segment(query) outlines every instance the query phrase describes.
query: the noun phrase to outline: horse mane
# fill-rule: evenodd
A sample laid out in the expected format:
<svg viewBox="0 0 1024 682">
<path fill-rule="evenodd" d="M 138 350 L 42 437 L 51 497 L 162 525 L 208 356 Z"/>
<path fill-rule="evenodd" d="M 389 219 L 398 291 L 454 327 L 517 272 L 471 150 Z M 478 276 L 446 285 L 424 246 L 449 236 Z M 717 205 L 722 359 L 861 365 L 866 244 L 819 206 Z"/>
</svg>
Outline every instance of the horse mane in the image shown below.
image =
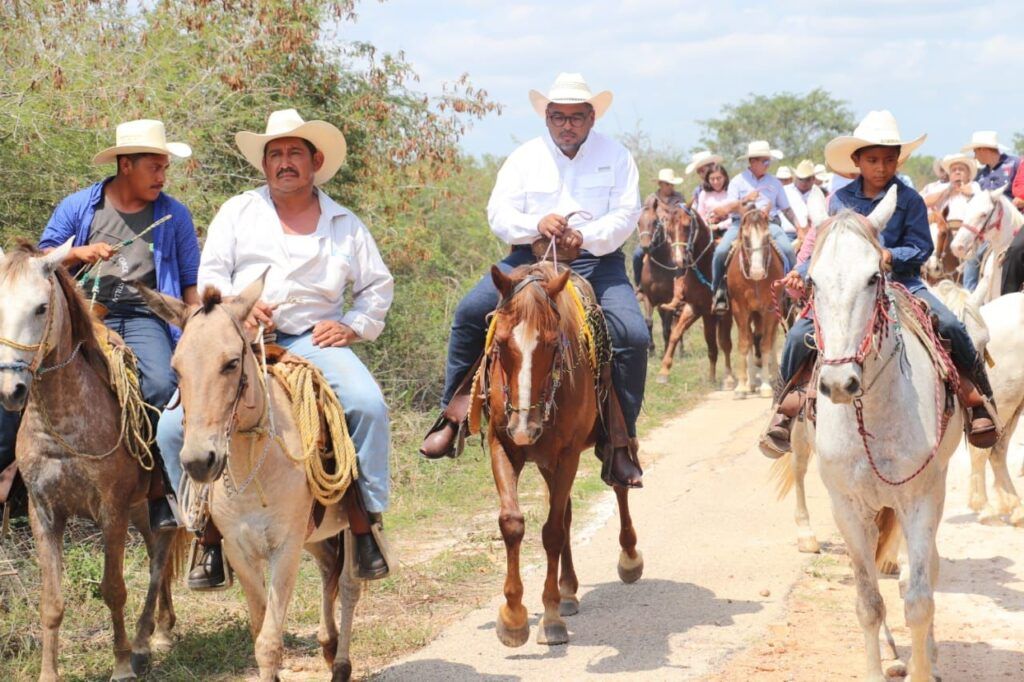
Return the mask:
<svg viewBox="0 0 1024 682">
<path fill-rule="evenodd" d="M 850 209 L 844 209 L 816 228 L 817 232 L 814 248 L 811 258 L 811 267 L 815 264 L 818 259 L 829 236 L 834 232 L 850 232 L 867 242 L 881 255 L 883 248 L 874 229 L 864 217 Z"/>
<path fill-rule="evenodd" d="M 564 290 L 554 299 L 555 309 L 552 308 L 546 293 L 541 287 L 527 286 L 522 289 L 506 303 L 508 314 L 518 321 L 523 322 L 536 329 L 556 327 L 567 333 L 579 331 L 579 326 L 576 310 L 570 296 Z M 517 283 L 527 277 L 538 277 L 543 284 L 559 275 L 552 264 L 542 262 L 518 267 L 511 274 L 512 280 Z"/>
</svg>

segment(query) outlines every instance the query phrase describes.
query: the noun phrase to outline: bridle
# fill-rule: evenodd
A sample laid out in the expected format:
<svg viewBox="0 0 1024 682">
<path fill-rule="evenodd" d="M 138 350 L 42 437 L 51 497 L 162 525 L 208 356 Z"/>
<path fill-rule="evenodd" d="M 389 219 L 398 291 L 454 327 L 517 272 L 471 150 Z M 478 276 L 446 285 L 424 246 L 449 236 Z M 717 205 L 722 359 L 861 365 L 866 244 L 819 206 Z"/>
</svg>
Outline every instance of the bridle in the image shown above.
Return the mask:
<svg viewBox="0 0 1024 682">
<path fill-rule="evenodd" d="M 680 271 L 680 276 L 685 276 L 689 271 L 693 271 L 701 283 L 710 289 L 711 285 L 699 270 L 699 261 L 707 254 L 714 244 L 714 240 L 709 227 L 705 226 L 708 239 L 700 253 L 694 255 L 697 236 L 701 224 L 695 212 L 689 206 L 681 205 L 680 207 L 687 215 L 689 220 L 686 242 L 673 241 L 670 245 L 673 250 L 673 258 L 675 262 L 675 248 L 683 246 L 683 255 L 680 262 L 675 263 L 676 269 Z"/>
<path fill-rule="evenodd" d="M 59 284 L 56 279 L 56 275 L 51 275 L 47 278 L 51 286 L 47 307 L 47 312 L 42 335 L 37 343 L 25 344 L 0 336 L 0 345 L 4 345 L 19 351 L 35 352 L 31 363 L 18 358 L 8 363 L 0 363 L 0 371 L 24 372 L 30 374 L 36 380 L 51 372 L 62 369 L 71 363 L 78 355 L 83 344 L 82 340 L 78 341 L 66 359 L 47 368 L 42 365 L 45 358 L 54 348 L 49 339 L 52 329 L 57 288 Z"/>
<path fill-rule="evenodd" d="M 1001 200 L 995 199 L 993 208 L 989 212 L 979 228 L 964 221 L 960 227 L 965 229 L 973 235 L 972 246 L 977 242 L 983 241 L 985 233 L 991 229 L 1001 230 L 1004 214 L 1004 210 Z M 998 212 L 998 217 L 993 225 L 993 217 Z"/>
<path fill-rule="evenodd" d="M 760 209 L 754 208 L 743 213 L 741 218 L 740 239 L 740 260 L 741 272 L 746 279 L 752 280 L 751 271 L 755 255 L 759 253 L 763 270 L 767 272 L 770 264 L 771 240 L 766 221 L 765 235 L 760 245 L 756 247 L 748 246 L 747 242 L 748 230 L 744 229 L 746 223 L 745 218 L 755 211 L 760 211 Z"/>
</svg>

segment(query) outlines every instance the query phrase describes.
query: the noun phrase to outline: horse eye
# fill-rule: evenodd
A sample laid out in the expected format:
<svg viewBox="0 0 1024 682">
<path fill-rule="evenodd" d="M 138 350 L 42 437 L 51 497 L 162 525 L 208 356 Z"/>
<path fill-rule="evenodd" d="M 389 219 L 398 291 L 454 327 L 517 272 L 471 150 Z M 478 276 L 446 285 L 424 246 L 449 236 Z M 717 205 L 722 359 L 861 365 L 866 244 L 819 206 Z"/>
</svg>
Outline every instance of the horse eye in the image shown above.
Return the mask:
<svg viewBox="0 0 1024 682">
<path fill-rule="evenodd" d="M 240 359 L 238 358 L 234 358 L 225 363 L 221 371 L 226 374 L 234 371 L 239 367 Z"/>
<path fill-rule="evenodd" d="M 47 304 L 43 303 L 38 306 L 35 310 L 35 315 L 40 316 L 45 314 L 47 310 Z"/>
<path fill-rule="evenodd" d="M 876 286 L 881 278 L 881 274 L 876 272 L 869 278 L 868 285 L 870 287 Z"/>
</svg>

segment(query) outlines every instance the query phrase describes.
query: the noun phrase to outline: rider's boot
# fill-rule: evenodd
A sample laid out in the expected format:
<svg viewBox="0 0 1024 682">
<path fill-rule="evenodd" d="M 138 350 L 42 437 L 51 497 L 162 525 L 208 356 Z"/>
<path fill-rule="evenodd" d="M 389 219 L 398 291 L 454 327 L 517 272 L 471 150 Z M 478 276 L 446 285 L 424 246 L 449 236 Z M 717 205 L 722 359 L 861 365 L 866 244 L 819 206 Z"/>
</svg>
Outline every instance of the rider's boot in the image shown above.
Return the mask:
<svg viewBox="0 0 1024 682">
<path fill-rule="evenodd" d="M 353 485 L 349 487 L 342 499 L 342 504 L 348 518 L 350 527 L 355 537 L 355 549 L 358 578 L 368 580 L 376 580 L 387 576 L 389 572 L 387 561 L 377 541 L 377 534 L 383 534 L 382 515 L 379 513 L 370 513 L 366 509 L 357 486 Z"/>
<path fill-rule="evenodd" d="M 148 496 L 149 520 L 151 530 L 156 532 L 174 531 L 179 527 L 166 492 L 171 489 L 164 470 L 162 459 L 157 452 L 154 452 L 154 466 L 150 476 L 150 487 Z"/>
<path fill-rule="evenodd" d="M 967 408 L 970 419 L 967 437 L 970 444 L 980 448 L 992 448 L 1000 436 L 994 416 L 991 412 L 995 408 L 992 389 L 988 378 L 984 360 L 979 356 L 971 369 L 967 372 L 959 368 L 959 382 L 958 397 L 962 405 Z"/>
<path fill-rule="evenodd" d="M 727 289 L 724 279 L 721 285 L 715 292 L 714 291 L 712 312 L 717 315 L 725 315 L 729 310 L 729 305 Z"/>
<path fill-rule="evenodd" d="M 791 431 L 794 420 L 802 409 L 808 396 L 809 384 L 812 372 L 809 364 L 800 368 L 778 397 L 775 411 L 767 428 L 759 440 L 759 447 L 763 455 L 772 459 L 776 459 L 791 451 Z"/>
<path fill-rule="evenodd" d="M 216 590 L 224 587 L 226 583 L 222 545 L 222 537 L 211 518 L 207 523 L 201 542 L 203 549 L 202 556 L 188 575 L 187 582 L 189 589 L 196 591 L 205 591 Z"/>
<path fill-rule="evenodd" d="M 601 479 L 608 485 L 629 488 L 643 488 L 643 473 L 638 456 L 638 438 L 629 437 L 619 400 L 610 380 L 610 374 L 606 373 L 604 381 L 607 388 L 607 396 L 604 402 L 603 412 L 605 416 L 604 425 L 599 432 L 594 454 L 602 461 Z"/>
<path fill-rule="evenodd" d="M 457 457 L 463 450 L 466 431 L 466 421 L 470 408 L 472 385 L 482 358 L 482 355 L 471 367 L 457 388 L 453 397 L 429 431 L 423 441 L 419 450 L 420 454 L 429 459 L 438 459 L 444 457 Z"/>
</svg>

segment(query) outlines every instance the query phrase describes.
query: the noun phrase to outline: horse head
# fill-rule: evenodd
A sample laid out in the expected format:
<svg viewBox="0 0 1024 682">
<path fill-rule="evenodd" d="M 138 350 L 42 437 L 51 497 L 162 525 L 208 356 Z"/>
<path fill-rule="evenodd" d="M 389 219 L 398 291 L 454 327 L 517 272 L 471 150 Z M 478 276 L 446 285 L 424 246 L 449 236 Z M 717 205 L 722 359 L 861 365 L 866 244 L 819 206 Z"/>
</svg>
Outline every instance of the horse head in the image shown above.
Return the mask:
<svg viewBox="0 0 1024 682">
<path fill-rule="evenodd" d="M 769 261 L 771 255 L 770 230 L 767 212 L 757 208 L 751 203 L 746 203 L 741 218 L 739 235 L 745 275 L 750 280 L 759 281 L 767 278 Z"/>
<path fill-rule="evenodd" d="M 20 411 L 26 404 L 31 386 L 46 356 L 54 349 L 68 327 L 70 317 L 67 301 L 57 294 L 62 287 L 61 277 L 66 280 L 65 287 L 75 296 L 69 275 L 59 267 L 72 248 L 72 239 L 65 244 L 46 253 L 41 253 L 31 246 L 23 245 L 0 257 L 0 283 L 4 293 L 0 300 L 0 401 L 7 410 Z"/>
<path fill-rule="evenodd" d="M 953 238 L 950 247 L 953 253 L 962 261 L 974 256 L 983 241 L 994 241 L 998 235 L 1006 213 L 1003 209 L 1003 187 L 993 190 L 976 192 L 967 203 L 964 222 Z M 1008 230 L 1005 239 L 1007 243 L 1012 236 Z"/>
<path fill-rule="evenodd" d="M 851 403 L 861 391 L 863 362 L 874 341 L 876 325 L 885 318 L 879 307 L 885 304 L 885 283 L 881 244 L 878 237 L 895 210 L 897 191 L 894 185 L 867 218 L 848 210 L 842 211 L 819 228 L 809 272 L 812 285 L 817 342 L 820 355 L 819 391 L 835 403 Z"/>
<path fill-rule="evenodd" d="M 669 208 L 664 222 L 665 226 L 664 238 L 671 247 L 672 259 L 676 268 L 683 269 L 690 265 L 693 254 L 689 253 L 691 244 L 697 233 L 699 217 L 694 213 L 682 206 L 674 206 Z"/>
<path fill-rule="evenodd" d="M 179 398 L 185 417 L 184 443 L 181 452 L 181 465 L 192 479 L 201 483 L 213 482 L 222 474 L 229 455 L 231 439 L 235 432 L 254 429 L 261 424 L 267 408 L 257 361 L 244 327 L 245 321 L 262 294 L 266 273 L 246 287 L 238 296 L 222 300 L 221 293 L 211 286 L 204 291 L 201 305 L 190 306 L 177 299 L 138 286 L 140 293 L 152 311 L 162 319 L 182 329 L 182 334 L 172 358 L 172 365 L 179 379 Z"/>
<path fill-rule="evenodd" d="M 657 197 L 653 197 L 644 204 L 638 223 L 639 245 L 646 252 L 657 248 L 665 242 L 665 224 L 670 208 L 665 202 L 659 201 Z"/>
<path fill-rule="evenodd" d="M 560 383 L 569 351 L 568 340 L 562 331 L 562 320 L 572 313 L 559 298 L 570 276 L 568 268 L 556 275 L 553 267 L 540 264 L 518 269 L 508 276 L 495 266 L 491 269 L 492 278 L 501 298 L 496 310 L 491 345 L 491 371 L 497 371 L 502 382 L 500 405 L 508 437 L 518 446 L 527 446 L 537 442 L 553 408 L 556 392 Z M 499 397 L 492 393 L 488 398 L 495 402 Z M 498 416 L 499 412 L 492 409 L 492 419 Z M 492 390 L 498 386 L 492 381 Z"/>
</svg>

